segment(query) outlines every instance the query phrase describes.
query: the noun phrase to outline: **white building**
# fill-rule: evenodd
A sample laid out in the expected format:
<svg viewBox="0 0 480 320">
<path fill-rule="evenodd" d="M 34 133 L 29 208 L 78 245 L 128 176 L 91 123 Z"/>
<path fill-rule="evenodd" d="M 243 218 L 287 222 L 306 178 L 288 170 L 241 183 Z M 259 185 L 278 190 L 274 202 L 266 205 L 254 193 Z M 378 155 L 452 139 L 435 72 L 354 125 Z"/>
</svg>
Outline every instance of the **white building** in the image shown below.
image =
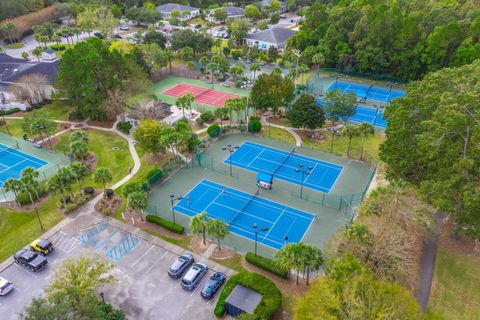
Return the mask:
<svg viewBox="0 0 480 320">
<path fill-rule="evenodd" d="M 266 7 L 270 7 L 271 5 L 272 0 L 262 0 L 259 4 L 259 5 L 262 10 Z M 278 1 L 280 4 L 280 10 L 279 10 L 275 13 L 283 13 L 287 11 L 287 5 L 286 3 L 282 1 Z"/>
<path fill-rule="evenodd" d="M 288 39 L 294 35 L 295 31 L 286 28 L 276 27 L 275 28 L 263 30 L 252 34 L 248 34 L 245 39 L 245 43 L 250 47 L 257 47 L 262 50 L 267 50 L 272 46 L 280 50 L 284 50 Z"/>
<path fill-rule="evenodd" d="M 170 3 L 162 5 L 161 5 L 155 8 L 162 14 L 164 20 L 168 20 L 170 18 L 171 14 L 174 10 L 177 10 L 181 13 L 178 17 L 179 20 L 187 20 L 191 19 L 200 15 L 200 9 L 198 8 L 193 7 L 175 3 Z"/>
</svg>

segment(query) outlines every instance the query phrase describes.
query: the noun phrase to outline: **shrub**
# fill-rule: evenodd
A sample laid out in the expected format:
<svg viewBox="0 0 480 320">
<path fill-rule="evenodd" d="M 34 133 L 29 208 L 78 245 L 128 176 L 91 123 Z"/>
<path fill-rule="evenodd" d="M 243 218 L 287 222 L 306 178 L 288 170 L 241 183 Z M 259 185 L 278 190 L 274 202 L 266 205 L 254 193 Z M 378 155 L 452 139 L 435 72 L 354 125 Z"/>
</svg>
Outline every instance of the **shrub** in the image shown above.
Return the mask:
<svg viewBox="0 0 480 320">
<path fill-rule="evenodd" d="M 52 44 L 54 45 L 50 45 L 50 48 L 56 51 L 64 51 L 66 48 L 65 44 Z"/>
<path fill-rule="evenodd" d="M 231 54 L 233 59 L 238 59 L 242 54 L 242 50 L 238 49 L 233 49 L 230 51 L 230 55 Z"/>
<path fill-rule="evenodd" d="M 93 194 L 88 194 L 76 193 L 73 198 L 70 202 L 65 205 L 64 206 L 64 213 L 69 213 L 74 211 L 93 198 Z"/>
<path fill-rule="evenodd" d="M 248 124 L 248 131 L 250 132 L 257 133 L 261 131 L 262 125 L 260 121 L 256 119 L 250 119 L 249 123 Z"/>
<path fill-rule="evenodd" d="M 26 192 L 21 192 L 20 194 L 19 192 L 17 199 L 18 201 L 21 206 L 26 205 L 28 205 L 32 203 L 30 200 L 29 194 Z M 41 182 L 37 191 L 38 195 L 39 198 L 47 194 L 47 188 L 46 183 L 42 182 Z M 38 199 L 36 195 L 36 193 L 32 193 L 32 198 L 34 202 Z"/>
<path fill-rule="evenodd" d="M 132 127 L 132 124 L 130 122 L 126 121 L 127 122 L 119 122 L 117 125 L 117 129 L 126 134 L 130 134 L 130 131 Z"/>
<path fill-rule="evenodd" d="M 288 270 L 283 269 L 278 267 L 278 266 L 275 261 L 258 255 L 256 257 L 255 254 L 251 252 L 248 252 L 245 257 L 246 261 L 255 266 L 272 273 L 282 278 L 287 279 L 288 275 Z"/>
<path fill-rule="evenodd" d="M 0 111 L 0 116 L 5 115 L 13 114 L 14 113 L 22 111 L 18 108 L 11 108 L 13 109 L 2 111 L 4 110 Z"/>
<path fill-rule="evenodd" d="M 196 122 L 199 126 L 203 126 L 205 122 L 205 120 L 204 120 L 200 117 L 199 116 L 196 120 Z"/>
<path fill-rule="evenodd" d="M 109 199 L 113 196 L 114 192 L 114 190 L 112 189 L 106 189 L 105 192 L 106 197 Z"/>
<path fill-rule="evenodd" d="M 197 138 L 190 140 L 188 143 L 187 148 L 189 152 L 193 152 L 200 141 L 198 138 Z"/>
<path fill-rule="evenodd" d="M 219 125 L 217 124 L 213 124 L 207 128 L 207 133 L 208 133 L 210 137 L 216 137 L 220 135 L 221 131 L 221 129 Z"/>
<path fill-rule="evenodd" d="M 262 298 L 255 310 L 253 314 L 263 319 L 268 319 L 275 314 L 280 307 L 282 302 L 282 296 L 280 291 L 271 280 L 259 274 L 245 271 L 242 271 L 229 278 L 229 279 L 225 284 L 223 289 L 218 299 L 214 312 L 217 317 L 223 316 L 226 310 L 225 301 L 228 296 L 238 283 L 261 294 Z"/>
<path fill-rule="evenodd" d="M 200 118 L 204 120 L 205 122 L 209 122 L 213 120 L 214 118 L 214 116 L 212 112 L 210 111 L 206 111 L 200 115 Z"/>
<path fill-rule="evenodd" d="M 146 215 L 146 220 L 150 222 L 161 226 L 171 231 L 179 234 L 183 234 L 184 232 L 184 228 L 183 226 L 178 224 L 174 224 L 173 222 L 169 221 L 157 216 L 151 215 Z"/>
<path fill-rule="evenodd" d="M 92 186 L 88 186 L 84 188 L 84 194 L 91 195 L 95 194 L 94 193 L 94 188 Z"/>
<path fill-rule="evenodd" d="M 143 191 L 142 183 L 140 182 L 129 182 L 125 184 L 122 189 L 122 194 L 126 197 L 128 197 L 129 194 L 133 192 L 139 191 Z"/>
</svg>

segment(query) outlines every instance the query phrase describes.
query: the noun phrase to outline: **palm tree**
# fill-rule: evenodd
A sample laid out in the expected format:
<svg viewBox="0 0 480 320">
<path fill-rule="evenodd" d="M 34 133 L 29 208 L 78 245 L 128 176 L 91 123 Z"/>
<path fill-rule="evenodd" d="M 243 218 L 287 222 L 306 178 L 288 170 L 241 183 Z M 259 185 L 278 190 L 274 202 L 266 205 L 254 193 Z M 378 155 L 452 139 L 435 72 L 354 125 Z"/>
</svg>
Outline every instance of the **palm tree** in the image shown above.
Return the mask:
<svg viewBox="0 0 480 320">
<path fill-rule="evenodd" d="M 190 109 L 190 114 L 191 112 L 191 107 L 194 101 L 195 101 L 195 97 L 189 92 L 179 97 L 176 102 L 177 108 L 178 106 L 181 110 L 182 108 L 183 116 L 185 119 L 185 109 Z"/>
<path fill-rule="evenodd" d="M 74 162 L 69 166 L 73 174 L 79 185 L 80 190 L 82 189 L 82 185 L 81 183 L 82 179 L 88 175 L 89 171 L 86 165 L 80 162 Z"/>
<path fill-rule="evenodd" d="M 15 196 L 15 200 L 20 206 L 20 204 L 18 201 L 18 191 L 20 190 L 21 186 L 21 184 L 19 180 L 12 178 L 10 178 L 6 180 L 3 185 L 4 190 L 7 192 L 13 191 L 13 192 Z"/>
<path fill-rule="evenodd" d="M 232 111 L 234 111 L 235 107 L 235 99 L 227 99 L 224 104 L 224 108 L 228 113 L 229 114 L 230 128 L 232 125 Z"/>
<path fill-rule="evenodd" d="M 95 183 L 101 183 L 103 186 L 104 192 L 105 197 L 106 195 L 106 185 L 107 183 L 112 181 L 113 178 L 111 170 L 105 167 L 99 167 L 99 169 L 98 167 L 94 173 L 93 178 L 93 179 Z"/>
<path fill-rule="evenodd" d="M 127 205 L 129 208 L 138 212 L 139 210 L 141 221 L 143 221 L 143 212 L 147 206 L 148 202 L 148 195 L 145 191 L 141 190 L 142 191 L 136 191 L 129 194 L 127 200 Z"/>
<path fill-rule="evenodd" d="M 276 261 L 279 267 L 283 268 L 288 270 L 289 277 L 291 269 L 296 269 L 297 271 L 296 284 L 298 285 L 299 272 L 300 268 L 302 268 L 304 264 L 304 257 L 305 245 L 302 243 L 288 243 L 280 250 L 275 253 Z"/>
<path fill-rule="evenodd" d="M 169 49 L 165 49 L 162 51 L 164 60 L 168 62 L 170 71 L 172 70 L 172 63 L 175 57 L 175 55 L 173 51 Z"/>
<path fill-rule="evenodd" d="M 71 154 L 75 156 L 75 158 L 80 160 L 84 160 L 88 154 L 88 148 L 86 143 L 82 141 L 78 140 L 71 143 L 70 144 L 70 148 Z"/>
<path fill-rule="evenodd" d="M 361 137 L 362 137 L 361 150 L 361 155 L 360 159 L 363 160 L 364 148 L 365 139 L 369 137 L 367 136 L 374 135 L 375 131 L 373 126 L 370 123 L 366 122 L 362 122 L 358 127 L 358 132 Z"/>
<path fill-rule="evenodd" d="M 216 109 L 215 110 L 214 115 L 220 119 L 220 126 L 223 131 L 223 121 L 226 115 L 227 117 L 228 113 L 228 109 L 224 108 L 218 108 Z"/>
<path fill-rule="evenodd" d="M 76 130 L 70 134 L 69 140 L 71 143 L 75 141 L 82 141 L 87 144 L 88 144 L 88 140 L 89 141 L 87 132 L 82 130 Z"/>
<path fill-rule="evenodd" d="M 323 257 L 321 249 L 318 248 L 311 245 L 305 245 L 304 248 L 304 262 L 306 269 L 306 285 L 309 285 L 309 280 L 310 270 L 317 270 L 322 266 L 323 262 Z"/>
<path fill-rule="evenodd" d="M 325 59 L 324 55 L 320 52 L 317 52 L 316 54 L 312 56 L 312 61 L 315 65 L 316 63 L 317 68 L 320 68 L 320 64 L 321 65 L 325 63 Z"/>
<path fill-rule="evenodd" d="M 346 126 L 342 128 L 341 133 L 342 135 L 347 137 L 349 140 L 349 142 L 347 152 L 347 157 L 350 157 L 351 147 L 351 142 L 353 138 L 353 137 L 358 136 L 359 133 L 358 126 L 350 124 L 347 124 Z"/>
<path fill-rule="evenodd" d="M 193 77 L 193 72 L 195 69 L 195 63 L 191 60 L 190 59 L 187 63 L 187 67 L 190 72 L 191 72 L 190 77 L 194 78 Z"/>
<path fill-rule="evenodd" d="M 217 238 L 218 242 L 218 246 L 219 250 L 221 250 L 220 241 L 221 240 L 225 238 L 229 233 L 227 224 L 223 221 L 218 219 L 209 219 L 207 222 L 207 230 L 208 234 L 214 238 Z"/>
<path fill-rule="evenodd" d="M 203 240 L 203 244 L 206 245 L 206 241 L 207 221 L 207 213 L 203 212 L 192 217 L 189 224 L 192 234 L 197 235 L 202 234 Z"/>
<path fill-rule="evenodd" d="M 74 197 L 72 187 L 72 185 L 75 179 L 75 176 L 69 166 L 65 167 L 62 167 L 58 169 L 55 175 L 60 183 L 66 190 L 70 191 L 72 198 Z"/>
<path fill-rule="evenodd" d="M 208 57 L 206 56 L 202 56 L 199 60 L 199 62 L 201 66 L 202 75 L 204 73 L 205 73 L 207 65 L 208 65 L 209 61 Z"/>
<path fill-rule="evenodd" d="M 253 81 L 251 82 L 255 82 L 256 76 L 256 72 L 259 71 L 260 71 L 260 65 L 256 63 L 252 63 L 250 66 L 250 71 L 253 72 Z"/>
<path fill-rule="evenodd" d="M 44 50 L 41 46 L 37 47 L 32 50 L 32 54 L 36 57 L 37 57 L 37 58 L 40 63 L 40 57 L 41 57 Z"/>
<path fill-rule="evenodd" d="M 306 73 L 310 70 L 308 66 L 305 64 L 301 64 L 298 69 L 298 72 L 301 76 L 301 82 L 303 85 L 304 81 L 303 83 L 304 78 L 304 74 Z"/>
<path fill-rule="evenodd" d="M 41 221 L 36 203 L 33 200 L 32 193 L 36 193 L 36 199 L 40 198 L 38 194 L 39 183 L 37 180 L 39 173 L 38 171 L 31 167 L 27 167 L 22 172 L 19 185 L 20 187 L 19 192 L 25 192 L 29 195 L 30 201 L 33 205 L 41 230 L 44 231 L 44 229 Z"/>
</svg>

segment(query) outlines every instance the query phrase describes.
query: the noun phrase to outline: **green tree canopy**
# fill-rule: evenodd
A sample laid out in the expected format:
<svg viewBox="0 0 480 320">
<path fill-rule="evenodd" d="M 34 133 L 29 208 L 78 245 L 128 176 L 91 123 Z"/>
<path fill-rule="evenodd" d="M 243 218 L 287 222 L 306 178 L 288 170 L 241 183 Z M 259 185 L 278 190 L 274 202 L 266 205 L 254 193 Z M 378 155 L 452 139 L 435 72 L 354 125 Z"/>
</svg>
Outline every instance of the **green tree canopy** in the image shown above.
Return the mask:
<svg viewBox="0 0 480 320">
<path fill-rule="evenodd" d="M 37 135 L 49 135 L 53 134 L 56 130 L 57 124 L 52 120 L 48 116 L 44 109 L 36 109 L 31 112 L 26 114 L 23 119 L 21 123 L 21 127 L 24 133 L 32 136 Z"/>
<path fill-rule="evenodd" d="M 308 129 L 313 131 L 314 129 L 322 127 L 325 121 L 325 118 L 323 110 L 316 102 L 314 97 L 306 94 L 302 94 L 293 104 L 289 110 L 287 116 L 289 121 L 293 127 L 298 128 Z"/>
<path fill-rule="evenodd" d="M 294 85 L 291 80 L 283 76 L 277 69 L 268 74 L 263 74 L 258 77 L 252 88 L 250 96 L 250 100 L 255 109 L 266 110 L 270 109 L 275 112 L 280 108 L 283 107 L 292 101 L 294 97 Z"/>
<path fill-rule="evenodd" d="M 344 119 L 346 123 L 347 117 L 351 116 L 355 114 L 356 98 L 355 94 L 352 92 L 345 94 L 338 90 L 333 90 L 328 92 L 325 96 L 323 103 L 325 109 L 326 117 L 334 123 L 340 119 Z"/>
<path fill-rule="evenodd" d="M 418 186 L 425 198 L 438 209 L 453 215 L 459 226 L 466 228 L 468 234 L 476 239 L 480 239 L 480 221 L 479 217 L 480 207 L 480 166 L 480 124 L 479 120 L 480 108 L 478 97 L 480 82 L 480 59 L 472 64 L 456 68 L 449 68 L 427 75 L 424 80 L 413 83 L 408 89 L 406 97 L 393 101 L 384 114 L 390 122 L 386 132 L 386 141 L 380 146 L 381 157 L 388 165 L 387 173 L 389 177 L 403 179 Z"/>
</svg>

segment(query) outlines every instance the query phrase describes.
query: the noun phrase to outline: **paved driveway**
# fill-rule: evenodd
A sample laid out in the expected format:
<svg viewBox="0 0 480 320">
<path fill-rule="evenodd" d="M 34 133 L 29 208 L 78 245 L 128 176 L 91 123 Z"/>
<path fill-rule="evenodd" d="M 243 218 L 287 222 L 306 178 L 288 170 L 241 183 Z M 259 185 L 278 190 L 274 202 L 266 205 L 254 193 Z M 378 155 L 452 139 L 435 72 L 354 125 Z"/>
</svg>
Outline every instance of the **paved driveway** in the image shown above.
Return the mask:
<svg viewBox="0 0 480 320">
<path fill-rule="evenodd" d="M 179 280 L 171 279 L 166 272 L 169 266 L 183 250 L 172 246 L 137 229 L 114 220 L 107 221 L 99 217 L 88 214 L 82 214 L 49 237 L 57 250 L 48 256 L 49 264 L 44 270 L 34 273 L 14 264 L 1 271 L 0 275 L 14 283 L 15 289 L 8 295 L 0 298 L 0 313 L 3 319 L 17 319 L 19 313 L 30 303 L 32 298 L 41 295 L 45 287 L 50 283 L 56 268 L 65 259 L 91 254 L 113 262 L 115 267 L 113 272 L 119 282 L 103 290 L 106 301 L 125 310 L 129 319 L 215 319 L 213 312 L 216 300 L 206 301 L 200 295 L 200 291 L 209 277 L 205 276 L 196 290 L 189 292 L 182 289 Z M 208 275 L 212 275 L 216 271 L 221 271 L 231 276 L 232 271 L 205 258 L 194 255 L 197 261 L 205 262 L 210 268 Z"/>
</svg>

